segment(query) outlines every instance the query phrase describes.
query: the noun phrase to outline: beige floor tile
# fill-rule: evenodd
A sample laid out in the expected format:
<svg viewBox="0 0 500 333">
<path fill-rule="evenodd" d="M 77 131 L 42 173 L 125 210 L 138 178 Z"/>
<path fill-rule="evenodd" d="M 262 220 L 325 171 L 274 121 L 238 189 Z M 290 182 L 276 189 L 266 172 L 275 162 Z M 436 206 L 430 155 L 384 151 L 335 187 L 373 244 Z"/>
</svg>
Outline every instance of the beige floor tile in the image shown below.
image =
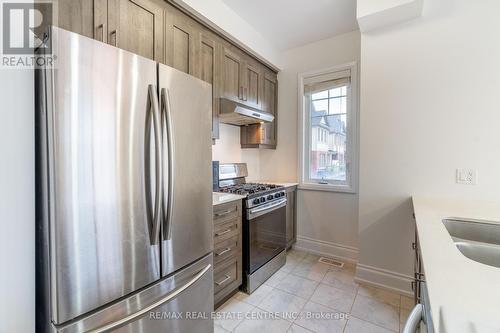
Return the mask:
<svg viewBox="0 0 500 333">
<path fill-rule="evenodd" d="M 400 311 L 400 323 L 401 323 L 403 327 L 409 315 L 411 311 L 412 310 L 408 309 L 401 308 Z"/>
<path fill-rule="evenodd" d="M 358 318 L 388 329 L 395 331 L 399 330 L 399 309 L 387 303 L 375 298 L 363 296 L 358 293 L 354 302 L 351 312 L 352 315 Z"/>
<path fill-rule="evenodd" d="M 287 333 L 314 333 L 314 332 L 300 326 L 295 324 L 291 324 L 293 325 L 288 329 Z"/>
<path fill-rule="evenodd" d="M 299 297 L 277 289 L 275 289 L 269 293 L 269 295 L 257 306 L 261 309 L 270 312 L 284 313 L 288 313 L 299 312 L 303 307 L 307 301 L 306 299 Z"/>
<path fill-rule="evenodd" d="M 408 309 L 413 309 L 414 305 L 415 307 L 414 299 L 413 297 L 401 296 L 401 308 Z"/>
<path fill-rule="evenodd" d="M 321 282 L 325 275 L 329 269 L 327 265 L 316 262 L 308 261 L 306 259 L 301 262 L 293 269 L 292 274 L 319 282 Z"/>
<path fill-rule="evenodd" d="M 358 284 L 354 280 L 354 273 L 350 271 L 341 270 L 341 271 L 334 270 L 330 270 L 330 271 L 326 273 L 321 283 L 327 284 L 339 289 L 350 292 L 357 292 Z"/>
<path fill-rule="evenodd" d="M 308 299 L 311 297 L 315 290 L 318 285 L 318 282 L 301 277 L 291 274 L 290 274 L 284 278 L 277 284 L 275 288 L 279 289 L 303 298 Z"/>
<path fill-rule="evenodd" d="M 239 300 L 255 306 L 256 306 L 262 302 L 262 301 L 273 289 L 272 287 L 265 284 L 263 284 L 256 290 L 250 295 L 247 294 L 243 292 L 238 292 L 234 297 Z"/>
<path fill-rule="evenodd" d="M 303 259 L 301 258 L 296 258 L 292 256 L 287 256 L 286 261 L 286 263 L 283 267 L 279 270 L 287 273 L 289 273 L 303 261 Z"/>
<path fill-rule="evenodd" d="M 311 301 L 328 307 L 332 309 L 349 313 L 353 304 L 355 296 L 355 293 L 341 290 L 331 286 L 324 284 L 320 284 L 315 291 L 311 298 Z"/>
<path fill-rule="evenodd" d="M 256 310 L 258 311 L 254 311 L 234 329 L 234 333 L 256 333 L 254 332 L 263 333 L 286 333 L 292 324 L 292 323 L 286 320 L 274 316 L 267 312 L 260 310 Z"/>
<path fill-rule="evenodd" d="M 214 333 L 227 333 L 230 331 L 225 330 L 225 329 L 218 325 L 214 324 Z"/>
<path fill-rule="evenodd" d="M 363 296 L 375 298 L 381 301 L 396 307 L 400 308 L 400 302 L 401 296 L 398 294 L 389 291 L 374 287 L 366 285 L 360 285 L 358 289 L 358 294 Z"/>
<path fill-rule="evenodd" d="M 228 331 L 232 331 L 235 327 L 245 319 L 245 315 L 251 311 L 255 307 L 247 303 L 241 301 L 233 297 L 223 304 L 218 310 L 216 314 L 215 325 L 217 325 Z"/>
<path fill-rule="evenodd" d="M 300 260 L 305 258 L 308 254 L 309 253 L 300 250 L 294 249 L 292 249 L 287 252 L 287 258 L 289 257 L 293 257 Z"/>
<path fill-rule="evenodd" d="M 391 333 L 395 331 L 393 331 L 383 328 L 362 320 L 355 317 L 351 316 L 348 321 L 346 327 L 344 331 L 344 333 Z"/>
<path fill-rule="evenodd" d="M 290 273 L 288 273 L 280 270 L 275 273 L 267 280 L 264 283 L 264 284 L 269 286 L 274 287 L 284 278 Z"/>
<path fill-rule="evenodd" d="M 304 307 L 300 314 L 298 319 L 294 323 L 317 333 L 342 333 L 346 323 L 345 314 L 330 309 L 324 306 L 309 301 Z M 322 317 L 315 317 L 320 316 Z"/>
</svg>

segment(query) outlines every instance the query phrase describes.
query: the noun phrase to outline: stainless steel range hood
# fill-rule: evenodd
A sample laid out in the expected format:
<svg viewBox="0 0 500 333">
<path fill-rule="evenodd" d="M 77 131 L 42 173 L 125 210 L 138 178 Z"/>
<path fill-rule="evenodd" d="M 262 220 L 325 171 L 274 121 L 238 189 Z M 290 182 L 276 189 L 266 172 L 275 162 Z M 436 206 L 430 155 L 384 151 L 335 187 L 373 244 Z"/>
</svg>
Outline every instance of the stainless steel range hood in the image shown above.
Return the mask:
<svg viewBox="0 0 500 333">
<path fill-rule="evenodd" d="M 230 124 L 240 126 L 259 123 L 266 122 L 271 122 L 274 120 L 274 116 L 271 114 L 245 105 L 225 98 L 221 98 L 221 107 L 220 111 L 219 120 L 222 123 Z"/>
</svg>

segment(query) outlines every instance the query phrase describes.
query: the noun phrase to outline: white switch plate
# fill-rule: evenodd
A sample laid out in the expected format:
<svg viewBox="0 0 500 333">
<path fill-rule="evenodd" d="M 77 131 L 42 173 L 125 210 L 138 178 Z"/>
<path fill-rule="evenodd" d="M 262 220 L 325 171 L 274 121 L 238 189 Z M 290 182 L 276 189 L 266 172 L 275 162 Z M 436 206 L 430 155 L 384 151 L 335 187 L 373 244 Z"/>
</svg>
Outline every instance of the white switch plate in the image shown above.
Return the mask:
<svg viewBox="0 0 500 333">
<path fill-rule="evenodd" d="M 457 169 L 456 172 L 456 183 L 459 184 L 472 185 L 476 185 L 477 183 L 477 170 L 473 169 Z"/>
</svg>

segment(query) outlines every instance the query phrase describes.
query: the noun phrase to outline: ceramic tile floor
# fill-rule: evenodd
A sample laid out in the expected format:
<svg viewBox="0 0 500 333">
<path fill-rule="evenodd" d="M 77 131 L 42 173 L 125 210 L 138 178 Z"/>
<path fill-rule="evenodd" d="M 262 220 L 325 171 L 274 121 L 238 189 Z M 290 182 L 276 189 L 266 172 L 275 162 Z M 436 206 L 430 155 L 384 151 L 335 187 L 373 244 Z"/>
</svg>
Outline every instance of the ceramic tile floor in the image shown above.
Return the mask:
<svg viewBox="0 0 500 333">
<path fill-rule="evenodd" d="M 295 250 L 290 250 L 287 255 L 287 263 L 263 285 L 251 295 L 239 292 L 217 309 L 218 317 L 215 321 L 215 333 L 240 332 L 277 333 L 281 332 L 308 333 L 383 333 L 400 332 L 413 304 L 413 299 L 370 286 L 359 285 L 354 281 L 355 267 L 347 264 L 342 270 L 318 262 L 318 256 Z"/>
</svg>

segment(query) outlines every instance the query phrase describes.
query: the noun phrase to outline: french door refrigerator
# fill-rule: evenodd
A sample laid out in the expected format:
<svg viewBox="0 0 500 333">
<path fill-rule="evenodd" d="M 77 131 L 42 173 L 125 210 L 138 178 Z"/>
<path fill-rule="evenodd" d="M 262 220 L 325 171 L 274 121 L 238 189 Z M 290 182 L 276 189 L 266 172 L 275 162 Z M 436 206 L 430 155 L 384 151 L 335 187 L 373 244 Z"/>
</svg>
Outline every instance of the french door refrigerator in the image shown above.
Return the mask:
<svg viewBox="0 0 500 333">
<path fill-rule="evenodd" d="M 189 332 L 213 332 L 213 323 L 210 315 L 213 308 L 211 150 L 211 86 L 184 73 L 142 57 L 67 31 L 52 27 L 48 36 L 55 59 L 53 68 L 44 68 L 36 71 L 37 206 L 37 332 Z"/>
</svg>

